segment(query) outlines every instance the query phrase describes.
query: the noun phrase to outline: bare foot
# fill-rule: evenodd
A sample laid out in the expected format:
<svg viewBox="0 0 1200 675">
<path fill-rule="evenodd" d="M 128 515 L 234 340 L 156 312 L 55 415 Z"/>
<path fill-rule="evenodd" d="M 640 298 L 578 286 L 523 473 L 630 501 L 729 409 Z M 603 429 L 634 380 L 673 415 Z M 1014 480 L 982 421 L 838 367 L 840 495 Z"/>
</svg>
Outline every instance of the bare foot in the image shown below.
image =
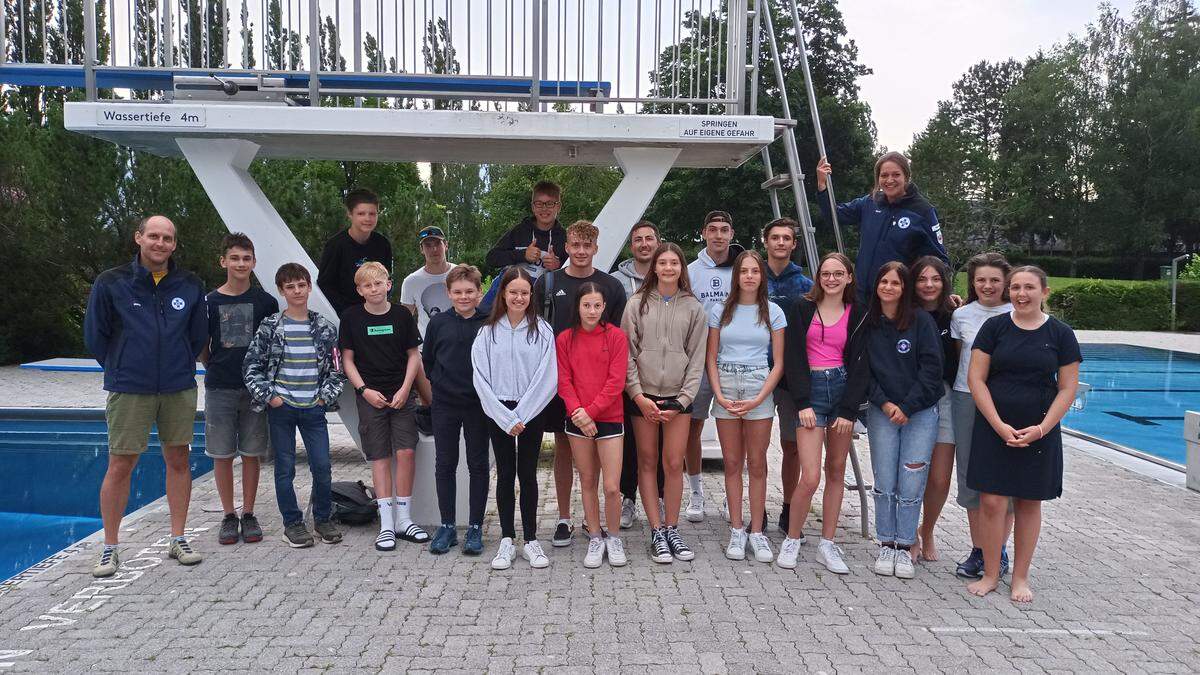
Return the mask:
<svg viewBox="0 0 1200 675">
<path fill-rule="evenodd" d="M 920 555 L 924 560 L 931 561 L 937 561 L 939 557 L 933 536 L 923 536 L 918 538 L 918 545 L 920 549 Z"/>
<path fill-rule="evenodd" d="M 1011 591 L 1010 598 L 1013 602 L 1020 603 L 1028 603 L 1032 602 L 1034 595 L 1027 579 L 1020 579 L 1013 577 L 1011 584 Z"/>
<path fill-rule="evenodd" d="M 981 579 L 973 582 L 967 585 L 967 589 L 971 594 L 982 597 L 993 591 L 998 587 L 999 578 L 989 578 L 986 576 Z"/>
</svg>

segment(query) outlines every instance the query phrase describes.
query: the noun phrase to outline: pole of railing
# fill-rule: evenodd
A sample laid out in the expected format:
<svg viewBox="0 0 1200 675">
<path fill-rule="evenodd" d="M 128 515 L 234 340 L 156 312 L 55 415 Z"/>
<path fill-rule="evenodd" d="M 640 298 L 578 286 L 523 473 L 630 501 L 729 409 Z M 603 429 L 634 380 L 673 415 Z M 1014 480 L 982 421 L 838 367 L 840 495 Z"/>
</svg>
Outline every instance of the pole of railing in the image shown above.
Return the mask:
<svg viewBox="0 0 1200 675">
<path fill-rule="evenodd" d="M 220 19 L 222 27 L 222 68 L 229 68 L 228 50 L 229 42 L 229 18 L 227 0 L 220 0 Z"/>
<path fill-rule="evenodd" d="M 527 26 L 525 30 L 532 30 L 533 41 L 532 46 L 532 67 L 530 71 L 531 82 L 530 93 L 530 111 L 537 111 L 539 107 L 541 58 L 541 48 L 542 32 L 540 26 L 542 19 L 541 0 L 535 0 L 532 4 L 532 26 Z"/>
<path fill-rule="evenodd" d="M 740 102 L 745 74 L 745 46 L 746 12 L 747 4 L 746 0 L 729 0 L 726 33 L 726 54 L 725 75 L 726 97 L 729 102 L 725 107 L 725 114 L 736 114 L 740 112 Z"/>
<path fill-rule="evenodd" d="M 169 68 L 174 66 L 173 24 L 172 20 L 173 2 L 164 2 L 160 4 L 161 11 L 162 33 L 160 39 L 163 55 L 163 65 Z M 170 97 L 171 93 L 169 90 L 166 95 Z"/>
<path fill-rule="evenodd" d="M 1178 264 L 1182 261 L 1190 258 L 1191 254 L 1184 254 L 1173 259 L 1171 265 L 1171 312 L 1170 327 L 1171 331 L 1176 330 L 1177 304 Z"/>
<path fill-rule="evenodd" d="M 84 28 L 84 67 L 86 100 L 95 101 L 97 97 L 95 70 L 97 55 L 97 42 L 95 8 L 95 0 L 83 0 Z M 3 22 L 0 20 L 0 35 L 3 35 Z M 0 54 L 4 54 L 1 49 Z"/>
<path fill-rule="evenodd" d="M 320 17 L 319 0 L 309 0 L 309 19 L 310 23 L 309 36 L 310 51 L 309 58 L 309 106 L 314 107 L 320 107 L 319 94 L 320 84 L 319 80 L 320 58 Z"/>
<path fill-rule="evenodd" d="M 361 0 L 354 0 L 353 7 L 354 52 L 353 65 L 355 73 L 362 73 L 362 39 Z M 361 109 L 363 101 L 363 97 L 354 97 L 354 106 Z"/>
<path fill-rule="evenodd" d="M 540 25 L 541 33 L 541 54 L 540 59 L 541 69 L 538 76 L 541 80 L 547 79 L 549 71 L 549 55 L 548 51 L 549 37 L 549 0 L 540 0 L 542 4 L 541 21 Z M 540 111 L 546 112 L 546 104 L 544 101 L 540 103 Z M 539 0 L 534 0 L 536 4 Z"/>
<path fill-rule="evenodd" d="M 808 101 L 819 153 L 822 158 L 827 156 L 812 77 L 808 62 L 806 41 L 803 34 L 803 26 L 800 19 L 796 0 L 788 0 L 794 25 L 794 34 L 804 76 Z M 831 218 L 838 252 L 843 254 L 844 248 L 837 216 L 837 203 L 835 197 L 832 176 L 826 179 L 826 196 L 829 201 Z"/>
<path fill-rule="evenodd" d="M 0 64 L 8 62 L 7 47 L 7 27 L 6 22 L 7 16 L 7 12 L 0 8 Z"/>
</svg>

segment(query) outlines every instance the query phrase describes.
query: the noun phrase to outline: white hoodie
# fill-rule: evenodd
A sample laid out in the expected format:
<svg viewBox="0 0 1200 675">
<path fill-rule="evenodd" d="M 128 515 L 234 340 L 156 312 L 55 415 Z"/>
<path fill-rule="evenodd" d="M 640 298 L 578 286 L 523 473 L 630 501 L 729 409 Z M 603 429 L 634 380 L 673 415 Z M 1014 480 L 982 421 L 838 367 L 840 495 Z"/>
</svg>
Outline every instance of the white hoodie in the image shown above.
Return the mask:
<svg viewBox="0 0 1200 675">
<path fill-rule="evenodd" d="M 557 387 L 557 363 L 553 330 L 545 320 L 537 318 L 537 337 L 530 342 L 527 319 L 523 319 L 516 327 L 511 326 L 507 316 L 502 316 L 496 323 L 480 329 L 472 346 L 473 382 L 484 412 L 502 429 L 507 432 L 518 423 L 527 424 L 542 411 L 555 394 Z M 516 407 L 510 410 L 502 401 L 517 401 Z"/>
<path fill-rule="evenodd" d="M 693 293 L 701 302 L 707 315 L 713 306 L 723 305 L 731 290 L 732 260 L 743 251 L 742 247 L 731 243 L 726 261 L 719 266 L 714 262 L 705 249 L 701 249 L 696 260 L 688 265 L 688 274 Z"/>
</svg>

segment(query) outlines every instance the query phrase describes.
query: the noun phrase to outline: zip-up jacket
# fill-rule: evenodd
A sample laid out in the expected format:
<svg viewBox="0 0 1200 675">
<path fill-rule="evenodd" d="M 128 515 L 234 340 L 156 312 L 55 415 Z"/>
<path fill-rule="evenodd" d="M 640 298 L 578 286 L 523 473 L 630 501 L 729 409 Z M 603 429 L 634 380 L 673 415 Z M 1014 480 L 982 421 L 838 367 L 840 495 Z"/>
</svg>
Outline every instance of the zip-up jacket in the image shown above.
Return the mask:
<svg viewBox="0 0 1200 675">
<path fill-rule="evenodd" d="M 253 401 L 251 406 L 254 411 L 263 411 L 277 394 L 275 383 L 285 355 L 285 331 L 283 327 L 283 311 L 264 318 L 249 346 L 243 364 L 243 378 Z M 317 312 L 308 310 L 309 331 L 313 341 L 316 354 L 318 374 L 316 399 L 323 400 L 327 411 L 337 410 L 339 397 L 343 390 L 347 378 L 340 370 L 340 357 L 337 348 L 337 327 Z"/>
<path fill-rule="evenodd" d="M 909 182 L 905 195 L 895 203 L 889 202 L 882 191 L 837 205 L 838 222 L 860 226 L 860 244 L 855 266 L 859 300 L 864 302 L 879 267 L 890 261 L 899 261 L 907 265 L 924 255 L 934 255 L 949 264 L 949 257 L 944 246 L 941 226 L 934 208 L 913 184 Z M 816 201 L 826 221 L 832 222 L 829 200 L 823 190 L 817 194 Z"/>
<path fill-rule="evenodd" d="M 676 397 L 684 408 L 691 404 L 697 394 L 706 356 L 707 324 L 705 311 L 699 300 L 693 295 L 680 291 L 668 302 L 654 289 L 648 289 L 647 306 L 645 314 L 640 311 L 642 295 L 631 297 L 626 305 L 621 326 L 629 341 L 626 392 L 631 399 L 641 394 L 665 397 Z"/>
<path fill-rule="evenodd" d="M 813 286 L 813 280 L 804 275 L 802 267 L 790 261 L 778 276 L 767 265 L 768 298 L 786 312 L 797 299 L 811 290 Z"/>
<path fill-rule="evenodd" d="M 532 264 L 525 259 L 525 251 L 531 241 L 536 239 L 538 247 L 541 251 L 551 250 L 565 264 L 567 260 L 565 228 L 556 220 L 550 230 L 539 230 L 536 226 L 536 221 L 532 216 L 528 216 L 503 235 L 487 253 L 486 262 L 489 266 L 499 269 L 510 265 L 521 264 L 526 266 L 535 278 L 545 272 L 540 263 Z"/>
<path fill-rule="evenodd" d="M 135 256 L 132 262 L 103 272 L 92 286 L 84 319 L 84 337 L 87 348 L 104 369 L 103 389 L 110 392 L 145 394 L 173 393 L 195 388 L 195 360 L 208 340 L 207 315 L 204 285 L 194 273 L 178 268 L 174 260 L 168 260 L 168 273 L 155 285 L 151 274 Z"/>
<path fill-rule="evenodd" d="M 425 371 L 430 381 L 435 405 L 479 405 L 479 399 L 474 387 L 472 361 L 472 346 L 487 316 L 478 311 L 468 318 L 464 318 L 453 308 L 432 318 L 427 326 L 423 345 L 422 358 Z"/>
<path fill-rule="evenodd" d="M 911 326 L 900 332 L 890 319 L 881 316 L 879 325 L 868 328 L 867 347 L 871 376 L 869 399 L 875 405 L 881 407 L 888 402 L 896 404 L 907 417 L 935 405 L 944 394 L 942 374 L 942 345 L 934 319 L 925 311 L 915 310 Z"/>
<path fill-rule="evenodd" d="M 801 296 L 787 312 L 787 326 L 785 330 L 785 383 L 798 411 L 811 407 L 811 378 L 807 348 L 807 333 L 816 312 L 817 304 Z M 836 405 L 837 416 L 846 419 L 856 419 L 860 409 L 866 401 L 870 376 L 866 342 L 868 329 L 866 325 L 866 309 L 854 303 L 849 309 L 848 334 L 842 360 L 847 373 L 847 382 L 842 398 Z"/>
<path fill-rule="evenodd" d="M 641 286 L 644 280 L 644 276 L 637 273 L 635 266 L 635 260 L 631 258 L 620 262 L 615 271 L 611 272 L 611 275 L 620 282 L 625 290 L 627 298 L 631 297 Z"/>
<path fill-rule="evenodd" d="M 535 336 L 530 340 L 527 320 L 523 319 L 516 327 L 512 327 L 506 314 L 492 325 L 480 328 L 471 348 L 472 375 L 474 387 L 484 412 L 504 431 L 508 431 L 518 423 L 527 424 L 540 413 L 553 397 L 557 386 L 557 365 L 553 331 L 545 320 L 536 317 L 537 325 Z M 516 401 L 516 407 L 510 410 L 502 401 Z"/>
<path fill-rule="evenodd" d="M 580 328 L 567 329 L 557 336 L 558 390 L 568 416 L 581 407 L 594 422 L 621 422 L 625 416 L 621 394 L 626 384 L 628 356 L 628 342 L 625 334 L 615 325 L 607 324 L 588 332 Z"/>
<path fill-rule="evenodd" d="M 743 246 L 731 242 L 725 261 L 720 264 L 715 263 L 709 255 L 706 248 L 699 252 L 695 261 L 688 265 L 687 270 L 692 291 L 703 306 L 706 313 L 714 306 L 723 303 L 731 291 L 732 268 L 733 262 L 744 250 Z"/>
</svg>

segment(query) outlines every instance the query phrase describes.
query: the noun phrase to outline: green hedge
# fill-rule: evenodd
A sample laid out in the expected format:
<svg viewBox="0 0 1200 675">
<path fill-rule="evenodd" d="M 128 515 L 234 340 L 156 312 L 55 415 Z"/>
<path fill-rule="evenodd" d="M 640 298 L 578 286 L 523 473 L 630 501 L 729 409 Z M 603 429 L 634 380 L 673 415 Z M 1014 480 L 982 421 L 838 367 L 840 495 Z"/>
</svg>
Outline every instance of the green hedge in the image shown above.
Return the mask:
<svg viewBox="0 0 1200 675">
<path fill-rule="evenodd" d="M 1076 329 L 1109 330 L 1140 330 L 1163 331 L 1170 329 L 1170 288 L 1168 282 L 1156 281 L 1084 280 L 1052 293 L 1049 300 L 1050 311 Z M 1177 301 L 1177 329 L 1183 331 L 1200 331 L 1200 282 L 1180 282 Z"/>
<path fill-rule="evenodd" d="M 1156 280 L 1160 278 L 1160 265 L 1170 265 L 1170 259 L 1166 257 L 1147 256 L 1143 261 L 1140 274 L 1138 274 L 1138 259 L 1100 256 L 1082 256 L 1077 259 L 1075 273 L 1071 274 L 1071 261 L 1069 256 L 1028 255 L 1018 251 L 1011 251 L 1005 256 L 1014 265 L 1036 265 L 1046 271 L 1049 276 L 1073 276 L 1083 278 L 1106 279 L 1125 279 L 1130 280 L 1141 279 Z"/>
</svg>

